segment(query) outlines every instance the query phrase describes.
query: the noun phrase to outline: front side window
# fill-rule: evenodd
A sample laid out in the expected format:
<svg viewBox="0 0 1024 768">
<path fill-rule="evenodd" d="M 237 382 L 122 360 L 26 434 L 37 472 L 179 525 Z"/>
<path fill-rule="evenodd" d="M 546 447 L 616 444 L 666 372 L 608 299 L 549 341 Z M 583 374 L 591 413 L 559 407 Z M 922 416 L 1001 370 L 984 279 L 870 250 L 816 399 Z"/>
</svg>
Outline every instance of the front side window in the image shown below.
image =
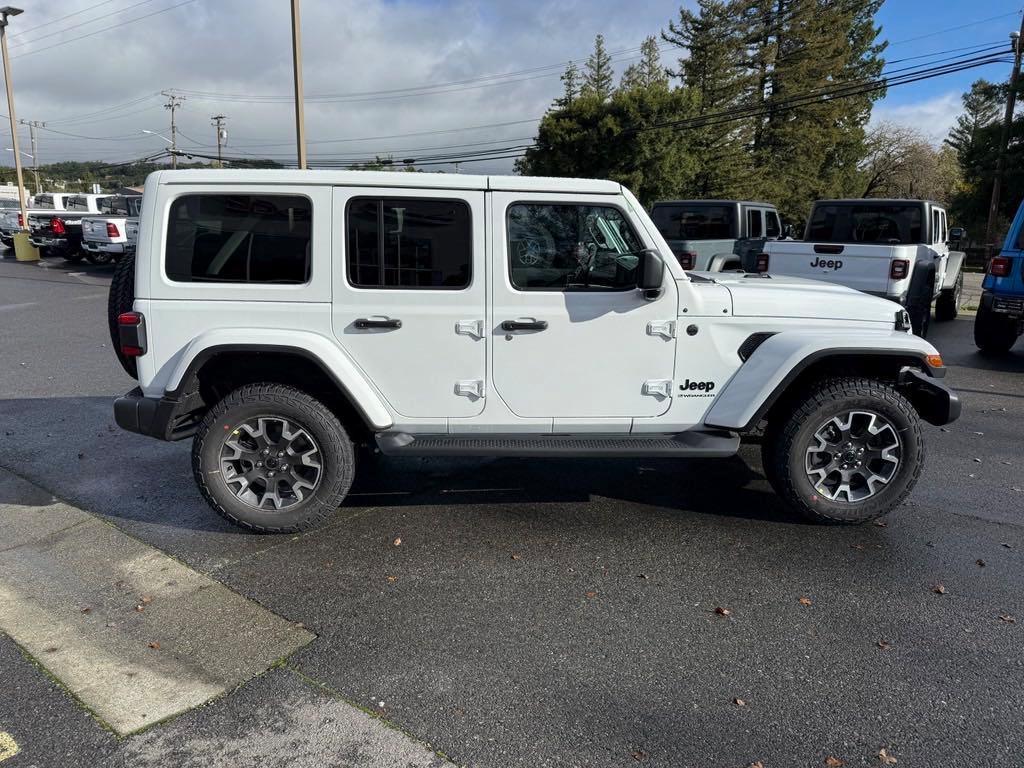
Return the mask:
<svg viewBox="0 0 1024 768">
<path fill-rule="evenodd" d="M 171 204 L 168 216 L 166 251 L 166 275 L 172 280 L 182 282 L 225 282 L 299 284 L 309 282 L 311 269 L 311 232 L 312 204 L 308 198 L 295 195 L 193 194 L 176 198 Z"/>
<path fill-rule="evenodd" d="M 520 203 L 508 208 L 508 252 L 512 285 L 519 290 L 622 290 L 636 287 L 639 255 L 644 246 L 619 210 L 608 206 L 568 204 L 538 204 Z"/>
<path fill-rule="evenodd" d="M 470 285 L 472 258 L 472 222 L 468 204 L 460 200 L 435 200 L 404 198 L 355 198 L 349 203 L 347 211 L 347 272 L 350 285 L 361 288 L 400 289 L 461 289 Z"/>
<path fill-rule="evenodd" d="M 732 208 L 728 206 L 701 204 L 660 204 L 653 207 L 652 218 L 659 232 L 668 240 L 689 240 L 730 239 L 735 237 Z"/>
</svg>

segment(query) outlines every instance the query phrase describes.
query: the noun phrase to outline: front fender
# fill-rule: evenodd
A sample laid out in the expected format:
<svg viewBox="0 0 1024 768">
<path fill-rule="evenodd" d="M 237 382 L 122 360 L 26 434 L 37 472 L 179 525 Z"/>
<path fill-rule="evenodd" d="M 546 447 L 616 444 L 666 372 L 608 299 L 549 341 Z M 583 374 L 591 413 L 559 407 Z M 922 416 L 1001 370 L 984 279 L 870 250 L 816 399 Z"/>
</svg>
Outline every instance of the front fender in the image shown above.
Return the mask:
<svg viewBox="0 0 1024 768">
<path fill-rule="evenodd" d="M 360 410 L 374 429 L 383 430 L 392 427 L 393 419 L 376 390 L 370 385 L 353 361 L 332 341 L 317 333 L 260 328 L 233 328 L 208 331 L 195 338 L 183 351 L 175 363 L 166 384 L 166 395 L 176 394 L 189 374 L 218 352 L 251 350 L 255 352 L 284 352 L 298 354 L 318 363 L 343 391 L 347 393 L 354 406 Z"/>
<path fill-rule="evenodd" d="M 957 278 L 961 271 L 966 254 L 958 251 L 951 251 L 948 255 L 947 264 L 942 287 L 943 290 L 950 290 L 954 288 Z"/>
<path fill-rule="evenodd" d="M 707 427 L 737 431 L 744 431 L 754 428 L 767 410 L 809 365 L 831 356 L 863 355 L 869 357 L 894 356 L 918 360 L 927 368 L 926 356 L 938 354 L 937 350 L 925 340 L 905 332 L 890 330 L 855 329 L 831 331 L 824 338 L 820 329 L 785 331 L 777 333 L 764 341 L 731 378 L 706 414 L 705 423 Z"/>
</svg>

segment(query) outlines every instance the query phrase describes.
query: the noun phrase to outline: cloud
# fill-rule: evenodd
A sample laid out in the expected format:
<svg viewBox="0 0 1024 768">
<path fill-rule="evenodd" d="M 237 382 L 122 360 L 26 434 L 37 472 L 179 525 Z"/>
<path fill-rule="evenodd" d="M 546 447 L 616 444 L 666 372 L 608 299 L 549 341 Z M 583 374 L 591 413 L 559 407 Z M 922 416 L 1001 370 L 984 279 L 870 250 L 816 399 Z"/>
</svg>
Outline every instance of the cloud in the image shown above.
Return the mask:
<svg viewBox="0 0 1024 768">
<path fill-rule="evenodd" d="M 941 143 L 947 136 L 962 110 L 961 92 L 949 92 L 926 100 L 896 105 L 890 105 L 883 103 L 874 106 L 871 121 L 873 125 L 883 122 L 889 122 L 915 129 L 937 144 Z"/>
</svg>

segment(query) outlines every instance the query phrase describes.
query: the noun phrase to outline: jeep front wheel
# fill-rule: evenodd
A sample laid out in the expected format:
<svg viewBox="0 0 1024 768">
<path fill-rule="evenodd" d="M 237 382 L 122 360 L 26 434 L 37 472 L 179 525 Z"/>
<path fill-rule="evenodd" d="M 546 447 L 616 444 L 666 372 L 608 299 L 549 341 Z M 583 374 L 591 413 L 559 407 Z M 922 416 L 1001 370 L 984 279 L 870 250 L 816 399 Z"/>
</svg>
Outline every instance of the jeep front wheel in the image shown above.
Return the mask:
<svg viewBox="0 0 1024 768">
<path fill-rule="evenodd" d="M 194 476 L 202 494 L 214 510 L 230 522 L 260 533 L 290 533 L 314 528 L 335 512 L 346 496 L 354 476 L 354 449 L 340 421 L 323 403 L 304 392 L 285 385 L 262 383 L 244 386 L 230 393 L 209 411 L 194 438 L 192 458 Z"/>
<path fill-rule="evenodd" d="M 860 378 L 839 378 L 820 381 L 790 407 L 775 416 L 762 450 L 764 469 L 773 487 L 790 507 L 814 521 L 837 524 L 863 523 L 891 512 L 910 493 L 920 475 L 924 454 L 920 420 L 913 406 L 895 388 L 878 381 Z"/>
</svg>

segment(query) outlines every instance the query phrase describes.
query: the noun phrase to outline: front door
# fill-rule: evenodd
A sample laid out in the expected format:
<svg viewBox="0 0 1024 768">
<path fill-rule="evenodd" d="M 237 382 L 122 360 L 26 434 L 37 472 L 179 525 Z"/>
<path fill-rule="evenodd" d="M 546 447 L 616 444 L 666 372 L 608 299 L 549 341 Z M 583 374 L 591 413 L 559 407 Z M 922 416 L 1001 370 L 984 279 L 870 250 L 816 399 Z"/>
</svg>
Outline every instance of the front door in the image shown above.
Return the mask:
<svg viewBox="0 0 1024 768">
<path fill-rule="evenodd" d="M 483 191 L 412 192 L 395 188 L 335 188 L 333 201 L 334 235 L 333 328 L 338 341 L 397 413 L 409 418 L 436 420 L 474 416 L 482 411 L 485 394 L 486 344 L 485 321 L 485 220 Z"/>
<path fill-rule="evenodd" d="M 589 196 L 492 192 L 493 217 L 489 320 L 493 354 L 493 383 L 495 392 L 517 416 L 565 419 L 652 417 L 664 413 L 670 405 L 675 354 L 676 286 L 667 269 L 661 296 L 648 301 L 636 286 L 638 251 L 655 246 L 646 232 L 633 226 L 619 199 L 594 194 Z"/>
</svg>

